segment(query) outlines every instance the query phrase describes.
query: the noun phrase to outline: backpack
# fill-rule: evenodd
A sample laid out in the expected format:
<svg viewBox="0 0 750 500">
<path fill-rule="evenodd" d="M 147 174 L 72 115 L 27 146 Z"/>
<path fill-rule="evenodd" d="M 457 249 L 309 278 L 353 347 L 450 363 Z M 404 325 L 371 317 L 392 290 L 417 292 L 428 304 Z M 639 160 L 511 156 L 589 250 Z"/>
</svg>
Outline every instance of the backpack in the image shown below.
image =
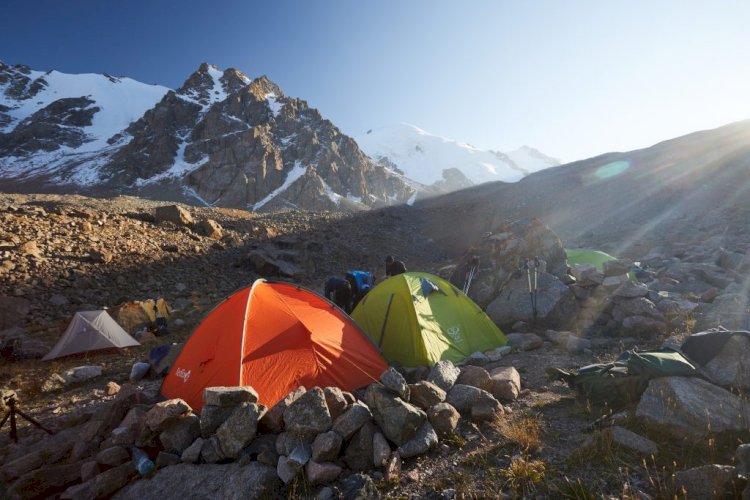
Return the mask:
<svg viewBox="0 0 750 500">
<path fill-rule="evenodd" d="M 575 373 L 567 373 L 557 369 L 557 377 L 566 381 L 571 388 L 594 407 L 604 407 L 614 410 L 622 409 L 638 402 L 651 379 L 666 376 L 699 376 L 698 372 L 691 362 L 678 352 L 667 350 L 637 352 L 633 350 L 622 353 L 614 362 L 589 365 L 580 369 Z"/>
</svg>

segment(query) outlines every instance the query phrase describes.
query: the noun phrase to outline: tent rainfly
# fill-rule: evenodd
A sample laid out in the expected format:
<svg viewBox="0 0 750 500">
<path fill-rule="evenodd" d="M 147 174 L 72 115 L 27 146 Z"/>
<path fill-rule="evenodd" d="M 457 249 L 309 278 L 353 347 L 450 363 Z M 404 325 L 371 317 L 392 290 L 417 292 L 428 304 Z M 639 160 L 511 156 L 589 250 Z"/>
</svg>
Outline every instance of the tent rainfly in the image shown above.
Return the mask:
<svg viewBox="0 0 750 500">
<path fill-rule="evenodd" d="M 391 362 L 406 366 L 430 366 L 441 360 L 460 361 L 478 351 L 483 351 L 503 346 L 507 343 L 505 336 L 480 307 L 451 283 L 437 276 L 420 272 L 407 272 L 390 278 L 379 284 L 363 298 L 352 313 L 352 317 L 362 328 L 368 336 L 382 351 L 385 358 Z"/>
<path fill-rule="evenodd" d="M 77 312 L 63 335 L 54 347 L 43 359 L 45 361 L 65 356 L 104 349 L 138 346 L 140 344 L 116 323 L 105 310 L 91 311 Z"/>
<path fill-rule="evenodd" d="M 353 390 L 378 380 L 388 366 L 376 348 L 354 322 L 331 302 L 308 290 L 290 283 L 268 281 L 259 279 L 250 287 L 237 291 L 213 309 L 191 335 L 162 384 L 161 391 L 166 398 L 183 398 L 197 413 L 203 408 L 203 388 L 218 386 L 252 386 L 258 393 L 260 403 L 269 408 L 299 386 L 308 388 L 332 386 L 347 390 Z"/>
</svg>

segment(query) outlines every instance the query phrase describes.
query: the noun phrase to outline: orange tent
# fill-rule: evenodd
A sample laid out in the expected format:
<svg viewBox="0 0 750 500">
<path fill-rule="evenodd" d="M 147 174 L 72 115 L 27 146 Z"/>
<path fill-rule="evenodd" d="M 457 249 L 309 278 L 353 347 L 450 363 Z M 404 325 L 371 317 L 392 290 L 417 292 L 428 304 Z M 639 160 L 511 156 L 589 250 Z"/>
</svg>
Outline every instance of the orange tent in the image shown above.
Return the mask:
<svg viewBox="0 0 750 500">
<path fill-rule="evenodd" d="M 376 348 L 349 317 L 332 303 L 312 292 L 292 284 L 258 280 L 250 287 L 238 291 L 217 306 L 194 331 L 162 384 L 161 393 L 168 398 L 183 398 L 197 413 L 203 406 L 202 392 L 205 387 L 250 385 L 258 392 L 260 403 L 270 407 L 299 386 L 335 386 L 349 391 L 375 381 L 388 366 Z"/>
</svg>

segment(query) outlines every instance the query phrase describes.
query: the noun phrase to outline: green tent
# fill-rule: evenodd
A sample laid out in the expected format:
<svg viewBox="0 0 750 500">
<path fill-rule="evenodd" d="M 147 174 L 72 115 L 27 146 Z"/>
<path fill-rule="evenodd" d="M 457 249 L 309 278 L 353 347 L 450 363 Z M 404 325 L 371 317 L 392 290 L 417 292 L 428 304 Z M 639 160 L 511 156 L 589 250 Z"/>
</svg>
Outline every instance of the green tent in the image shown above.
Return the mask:
<svg viewBox="0 0 750 500">
<path fill-rule="evenodd" d="M 568 263 L 570 266 L 584 264 L 591 264 L 595 266 L 599 272 L 603 272 L 603 263 L 617 258 L 601 251 L 589 249 L 565 249 L 565 250 L 567 257 Z"/>
<path fill-rule="evenodd" d="M 608 261 L 618 259 L 615 257 L 599 250 L 587 249 L 573 249 L 565 248 L 568 264 L 571 266 L 583 264 L 589 264 L 594 265 L 599 272 L 603 272 L 603 264 Z M 637 280 L 633 272 L 628 272 L 628 278 L 635 283 Z"/>
<path fill-rule="evenodd" d="M 497 348 L 506 344 L 505 336 L 480 307 L 449 282 L 431 274 L 419 272 L 407 272 L 390 278 L 379 284 L 365 296 L 352 313 L 352 317 L 379 348 L 389 362 L 407 366 L 419 366 L 432 365 L 441 360 L 460 361 L 475 352 Z"/>
</svg>

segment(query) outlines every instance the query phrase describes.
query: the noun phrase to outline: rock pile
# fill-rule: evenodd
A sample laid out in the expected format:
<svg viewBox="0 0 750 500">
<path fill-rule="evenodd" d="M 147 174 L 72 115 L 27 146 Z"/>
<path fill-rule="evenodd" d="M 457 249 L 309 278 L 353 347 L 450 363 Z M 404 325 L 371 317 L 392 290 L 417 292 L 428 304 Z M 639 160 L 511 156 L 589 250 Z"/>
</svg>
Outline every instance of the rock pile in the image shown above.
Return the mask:
<svg viewBox="0 0 750 500">
<path fill-rule="evenodd" d="M 11 485 L 10 492 L 23 496 L 59 495 L 63 498 L 93 498 L 117 494 L 122 498 L 130 498 L 145 487 L 138 482 L 126 486 L 136 474 L 133 449 L 145 450 L 156 465 L 157 486 L 193 484 L 205 493 L 235 491 L 255 499 L 302 475 L 312 486 L 332 482 L 345 470 L 367 472 L 380 469 L 386 478 L 397 479 L 402 460 L 430 452 L 441 438 L 453 436 L 462 417 L 477 421 L 495 420 L 505 413 L 502 405 L 493 394 L 512 400 L 520 387 L 519 375 L 505 370 L 491 374 L 476 366 L 456 367 L 449 362 L 440 362 L 423 380 L 410 384 L 393 367 L 357 396 L 333 387 L 298 388 L 269 409 L 258 403 L 257 394 L 251 387 L 216 387 L 204 389 L 204 406 L 197 415 L 181 398 L 155 403 L 155 396 L 125 384 L 112 401 L 75 427 L 61 431 L 20 456 L 14 457 L 0 468 L 3 480 Z M 235 481 L 223 485 L 207 478 L 211 476 L 230 477 L 230 472 L 258 480 L 243 486 Z M 195 478 L 206 478 L 205 487 Z"/>
</svg>

